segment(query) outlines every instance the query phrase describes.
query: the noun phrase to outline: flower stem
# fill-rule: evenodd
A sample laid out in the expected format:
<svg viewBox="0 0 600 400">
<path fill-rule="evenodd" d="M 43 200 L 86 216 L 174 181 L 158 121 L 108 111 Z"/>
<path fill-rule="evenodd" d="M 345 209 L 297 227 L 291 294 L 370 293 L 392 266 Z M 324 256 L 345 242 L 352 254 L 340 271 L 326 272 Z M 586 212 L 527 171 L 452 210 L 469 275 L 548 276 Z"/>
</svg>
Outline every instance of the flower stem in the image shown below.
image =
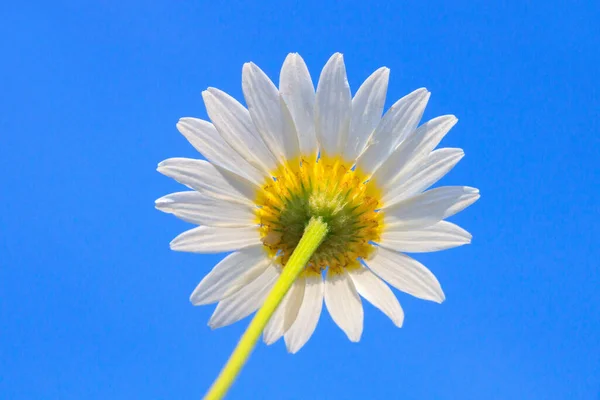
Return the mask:
<svg viewBox="0 0 600 400">
<path fill-rule="evenodd" d="M 226 364 L 206 395 L 204 400 L 219 400 L 223 398 L 232 384 L 254 348 L 267 323 L 296 279 L 303 270 L 313 254 L 325 238 L 328 230 L 327 224 L 320 218 L 313 217 L 309 222 L 300 241 L 283 269 L 279 278 L 271 290 L 262 306 L 255 315 Z"/>
</svg>

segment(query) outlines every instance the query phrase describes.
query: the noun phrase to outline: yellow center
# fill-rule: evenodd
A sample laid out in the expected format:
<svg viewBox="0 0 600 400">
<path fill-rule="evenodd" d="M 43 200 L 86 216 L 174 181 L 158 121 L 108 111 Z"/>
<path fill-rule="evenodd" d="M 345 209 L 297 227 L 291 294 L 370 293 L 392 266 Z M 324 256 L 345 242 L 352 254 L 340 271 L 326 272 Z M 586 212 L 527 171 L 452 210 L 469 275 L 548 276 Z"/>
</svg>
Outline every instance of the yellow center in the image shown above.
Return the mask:
<svg viewBox="0 0 600 400">
<path fill-rule="evenodd" d="M 317 160 L 304 158 L 292 161 L 279 167 L 265 183 L 256 198 L 258 220 L 262 241 L 269 254 L 276 259 L 284 267 L 303 234 L 305 226 L 312 217 L 321 217 L 328 226 L 328 234 L 308 263 L 307 268 L 316 272 L 320 272 L 327 267 L 334 269 L 355 267 L 359 265 L 358 258 L 367 258 L 374 249 L 370 242 L 378 241 L 382 229 L 383 215 L 377 211 L 380 206 L 381 193 L 372 181 L 368 181 L 368 176 L 357 169 L 352 169 L 352 165 L 343 162 L 341 158 L 321 157 Z"/>
</svg>

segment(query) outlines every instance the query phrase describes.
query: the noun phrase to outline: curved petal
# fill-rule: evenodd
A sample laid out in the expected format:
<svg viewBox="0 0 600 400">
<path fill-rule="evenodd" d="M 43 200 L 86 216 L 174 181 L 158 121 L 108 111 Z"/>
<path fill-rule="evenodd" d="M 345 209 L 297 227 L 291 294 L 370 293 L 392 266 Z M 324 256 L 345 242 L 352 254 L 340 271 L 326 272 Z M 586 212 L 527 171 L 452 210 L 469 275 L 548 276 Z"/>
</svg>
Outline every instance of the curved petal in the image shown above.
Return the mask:
<svg viewBox="0 0 600 400">
<path fill-rule="evenodd" d="M 348 272 L 358 293 L 377 308 L 390 318 L 397 327 L 401 327 L 404 319 L 404 313 L 396 297 L 393 293 L 390 287 L 369 270 L 363 267 L 351 269 Z"/>
<path fill-rule="evenodd" d="M 470 243 L 472 237 L 470 233 L 456 225 L 446 221 L 441 221 L 433 225 L 420 229 L 402 230 L 386 229 L 382 234 L 380 240 L 379 245 L 386 248 L 397 251 L 413 253 L 438 251 L 460 246 Z"/>
<path fill-rule="evenodd" d="M 321 313 L 323 300 L 323 280 L 321 274 L 311 273 L 307 273 L 305 277 L 305 286 L 303 299 L 295 321 L 284 335 L 284 338 L 288 352 L 295 353 L 300 350 L 312 335 L 317 325 Z"/>
<path fill-rule="evenodd" d="M 207 161 L 184 158 L 170 158 L 159 163 L 157 171 L 199 192 L 207 194 L 220 199 L 252 205 L 259 187 L 250 181 L 236 174 L 213 165 Z"/>
<path fill-rule="evenodd" d="M 175 215 L 177 217 L 187 222 L 202 225 L 221 227 L 231 227 L 256 226 L 256 215 L 253 211 L 253 207 L 244 204 L 234 203 L 198 192 L 194 191 L 172 193 L 155 201 L 155 206 L 158 210 Z"/>
<path fill-rule="evenodd" d="M 301 155 L 298 139 L 298 135 L 294 121 L 289 109 L 282 96 L 278 96 L 282 119 L 281 135 L 282 139 L 282 144 L 284 151 L 285 161 L 293 160 Z"/>
<path fill-rule="evenodd" d="M 178 251 L 200 253 L 216 253 L 233 251 L 262 244 L 257 226 L 233 228 L 201 226 L 184 232 L 171 241 L 170 246 L 172 250 Z"/>
<path fill-rule="evenodd" d="M 380 121 L 385 101 L 389 77 L 389 69 L 385 67 L 381 67 L 368 77 L 358 90 L 352 101 L 352 111 L 349 134 L 344 153 L 344 159 L 350 162 L 354 162 L 358 156 L 362 153 L 370 136 Z"/>
<path fill-rule="evenodd" d="M 315 92 L 313 84 L 307 67 L 300 55 L 296 53 L 292 53 L 287 56 L 282 67 L 280 75 L 279 89 L 282 96 L 293 119 L 297 133 L 300 152 L 304 155 L 315 156 L 318 150 L 315 128 L 314 112 Z"/>
<path fill-rule="evenodd" d="M 434 184 L 451 170 L 464 156 L 462 149 L 448 148 L 444 148 L 433 151 L 424 162 L 417 166 L 407 173 L 407 178 L 398 179 L 398 182 L 385 193 L 382 199 L 382 204 L 394 204 L 402 200 L 417 194 L 428 188 Z"/>
<path fill-rule="evenodd" d="M 464 186 L 446 186 L 433 189 L 407 199 L 390 206 L 385 204 L 383 208 L 384 212 L 384 219 L 386 227 L 398 230 L 406 230 L 427 227 L 460 211 L 476 201 L 480 197 L 478 189 Z"/>
<path fill-rule="evenodd" d="M 231 294 L 230 287 L 246 273 L 254 269 L 260 269 L 262 272 L 271 262 L 264 252 L 262 246 L 256 246 L 250 248 L 244 249 L 229 255 L 219 262 L 201 281 L 190 296 L 190 302 L 195 306 L 213 303 L 221 300 L 225 298 L 227 294 Z"/>
<path fill-rule="evenodd" d="M 242 319 L 257 310 L 263 303 L 279 275 L 278 269 L 274 266 L 270 265 L 255 279 L 247 284 L 238 291 L 219 302 L 208 323 L 209 326 L 213 329 L 229 325 Z"/>
<path fill-rule="evenodd" d="M 325 303 L 330 314 L 335 323 L 344 331 L 350 341 L 355 342 L 359 342 L 363 329 L 363 309 L 361 301 L 352 281 L 344 269 L 335 270 L 335 272 L 330 267 L 327 272 L 325 283 L 324 297 Z"/>
<path fill-rule="evenodd" d="M 384 189 L 394 186 L 397 182 L 401 182 L 407 178 L 413 170 L 424 162 L 432 151 L 439 143 L 452 127 L 456 124 L 457 120 L 453 115 L 449 115 L 432 119 L 419 127 L 415 133 L 401 143 L 374 173 L 373 177 Z"/>
<path fill-rule="evenodd" d="M 281 101 L 278 90 L 268 77 L 259 67 L 252 63 L 246 63 L 243 68 L 242 79 L 242 87 L 250 115 L 258 132 L 271 152 L 282 164 L 298 156 L 298 141 L 295 129 L 291 129 L 284 118 Z"/>
<path fill-rule="evenodd" d="M 263 183 L 264 179 L 264 175 L 251 165 L 234 150 L 226 142 L 211 123 L 197 118 L 181 118 L 177 124 L 177 128 L 192 145 L 198 151 L 208 160 L 215 165 L 219 166 L 251 181 L 259 185 Z"/>
<path fill-rule="evenodd" d="M 275 158 L 262 139 L 256 130 L 249 113 L 240 103 L 226 93 L 215 88 L 209 88 L 202 93 L 208 114 L 218 132 L 229 145 L 234 150 L 250 164 L 268 176 L 275 168 L 277 164 Z"/>
<path fill-rule="evenodd" d="M 366 262 L 370 269 L 381 278 L 399 290 L 419 298 L 440 303 L 446 299 L 437 278 L 424 266 L 410 257 L 403 254 L 388 250 L 380 247 L 374 257 Z"/>
<path fill-rule="evenodd" d="M 290 327 L 296 318 L 303 299 L 305 285 L 304 278 L 301 276 L 295 280 L 290 289 L 275 312 L 266 326 L 263 335 L 263 339 L 266 344 L 269 345 L 277 341 Z"/>
<path fill-rule="evenodd" d="M 381 165 L 403 140 L 413 133 L 421 118 L 430 95 L 430 94 L 425 88 L 421 88 L 414 91 L 396 102 L 384 115 L 374 132 L 367 148 L 360 156 L 357 161 L 357 166 L 363 170 L 366 174 L 372 174 Z"/>
<path fill-rule="evenodd" d="M 462 187 L 464 191 L 464 195 L 459 195 L 457 200 L 448 208 L 444 214 L 443 219 L 449 218 L 454 215 L 463 210 L 477 201 L 480 197 L 479 190 L 475 188 L 463 186 L 465 187 Z M 449 187 L 439 187 L 438 189 L 447 188 L 451 188 Z M 432 189 L 429 191 L 436 190 L 437 189 Z"/>
<path fill-rule="evenodd" d="M 320 147 L 320 151 L 324 154 L 330 156 L 334 156 L 342 152 L 346 143 L 350 121 L 351 109 L 351 97 L 350 88 L 347 80 L 345 67 L 343 57 L 340 53 L 335 53 L 328 61 L 323 69 L 318 83 L 315 100 L 315 122 L 316 134 Z"/>
</svg>

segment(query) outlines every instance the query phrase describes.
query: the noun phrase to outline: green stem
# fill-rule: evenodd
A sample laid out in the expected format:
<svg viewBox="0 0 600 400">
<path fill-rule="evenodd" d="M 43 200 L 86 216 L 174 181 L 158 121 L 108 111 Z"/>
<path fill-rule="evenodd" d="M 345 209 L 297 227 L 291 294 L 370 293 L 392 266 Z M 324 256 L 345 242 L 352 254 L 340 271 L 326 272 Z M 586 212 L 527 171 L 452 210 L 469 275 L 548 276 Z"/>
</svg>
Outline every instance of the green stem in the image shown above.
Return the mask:
<svg viewBox="0 0 600 400">
<path fill-rule="evenodd" d="M 279 278 L 268 295 L 264 303 L 255 315 L 226 364 L 206 395 L 204 400 L 219 400 L 223 398 L 232 384 L 250 355 L 269 320 L 294 282 L 324 239 L 328 230 L 327 224 L 319 218 L 311 218 L 300 241 L 283 269 Z"/>
</svg>

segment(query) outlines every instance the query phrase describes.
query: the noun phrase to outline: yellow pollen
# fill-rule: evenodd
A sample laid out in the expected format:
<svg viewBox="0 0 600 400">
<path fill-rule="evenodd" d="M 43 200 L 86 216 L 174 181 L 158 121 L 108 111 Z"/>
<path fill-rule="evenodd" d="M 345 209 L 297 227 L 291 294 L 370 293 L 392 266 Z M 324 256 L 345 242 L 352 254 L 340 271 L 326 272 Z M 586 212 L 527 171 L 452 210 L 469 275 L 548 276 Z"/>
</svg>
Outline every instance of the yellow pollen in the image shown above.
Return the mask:
<svg viewBox="0 0 600 400">
<path fill-rule="evenodd" d="M 383 214 L 379 212 L 381 193 L 374 183 L 368 180 L 368 176 L 337 157 L 321 157 L 317 160 L 305 158 L 293 160 L 277 168 L 272 174 L 273 179 L 267 179 L 256 197 L 256 212 L 263 244 L 271 257 L 277 257 L 277 261 L 284 267 L 303 234 L 305 226 L 312 217 L 321 217 L 327 224 L 329 229 L 327 235 L 308 263 L 307 268 L 317 273 L 328 267 L 334 269 L 355 267 L 359 265 L 358 258 L 368 258 L 374 248 L 370 243 L 378 241 L 383 227 Z"/>
</svg>

